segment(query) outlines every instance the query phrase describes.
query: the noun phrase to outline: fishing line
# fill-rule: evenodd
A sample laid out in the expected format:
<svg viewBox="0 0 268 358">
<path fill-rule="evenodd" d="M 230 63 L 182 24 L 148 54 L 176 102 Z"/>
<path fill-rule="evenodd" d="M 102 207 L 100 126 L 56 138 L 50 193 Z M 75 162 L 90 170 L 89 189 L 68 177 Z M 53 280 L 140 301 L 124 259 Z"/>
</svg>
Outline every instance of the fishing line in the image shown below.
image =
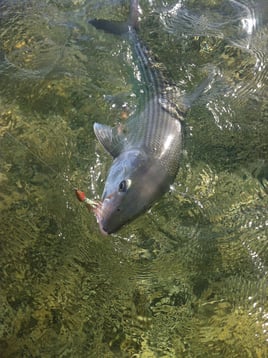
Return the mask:
<svg viewBox="0 0 268 358">
<path fill-rule="evenodd" d="M 71 181 L 71 180 L 63 176 L 62 177 L 62 178 L 72 189 L 75 193 L 76 196 L 79 201 L 84 203 L 88 209 L 89 210 L 93 209 L 93 211 L 97 209 L 100 205 L 100 201 L 93 199 L 87 198 L 84 192 L 80 191 Z M 15 142 L 20 145 L 26 150 L 35 158 L 41 163 L 47 167 L 53 174 L 57 175 L 60 173 L 57 171 L 45 161 L 37 154 L 30 149 L 26 144 L 22 142 L 14 136 L 14 135 L 7 131 L 6 134 Z"/>
<path fill-rule="evenodd" d="M 32 154 L 32 156 L 36 158 L 37 160 L 43 164 L 55 174 L 57 174 L 59 173 L 46 162 L 37 154 L 32 151 L 27 145 L 22 142 L 9 132 L 4 133 L 7 134 L 13 140 L 17 143 L 19 144 L 30 153 Z M 67 179 L 64 180 L 68 181 Z"/>
<path fill-rule="evenodd" d="M 11 139 L 22 147 L 27 151 L 35 158 L 41 163 L 49 169 L 53 174 L 58 175 L 59 173 L 58 171 L 51 166 L 35 152 L 30 149 L 27 145 L 20 140 L 9 131 L 6 131 L 5 134 L 9 136 Z M 65 181 L 74 188 L 75 188 L 75 185 L 72 184 L 71 181 L 63 176 L 63 180 Z M 28 123 L 26 121 L 21 118 L 20 117 L 20 121 L 26 126 L 24 127 L 30 127 Z"/>
</svg>

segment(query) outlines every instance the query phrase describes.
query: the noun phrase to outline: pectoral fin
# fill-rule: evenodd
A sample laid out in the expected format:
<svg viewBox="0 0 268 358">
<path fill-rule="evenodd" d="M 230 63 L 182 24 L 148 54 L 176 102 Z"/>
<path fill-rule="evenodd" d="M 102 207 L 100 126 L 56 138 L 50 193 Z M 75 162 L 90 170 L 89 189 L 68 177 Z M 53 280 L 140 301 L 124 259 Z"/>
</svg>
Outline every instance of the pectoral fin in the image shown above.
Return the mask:
<svg viewBox="0 0 268 358">
<path fill-rule="evenodd" d="M 103 124 L 98 123 L 94 123 L 94 131 L 97 138 L 104 148 L 111 156 L 115 158 L 116 157 L 122 152 L 123 146 L 123 139 L 118 133 L 117 129 Z"/>
</svg>

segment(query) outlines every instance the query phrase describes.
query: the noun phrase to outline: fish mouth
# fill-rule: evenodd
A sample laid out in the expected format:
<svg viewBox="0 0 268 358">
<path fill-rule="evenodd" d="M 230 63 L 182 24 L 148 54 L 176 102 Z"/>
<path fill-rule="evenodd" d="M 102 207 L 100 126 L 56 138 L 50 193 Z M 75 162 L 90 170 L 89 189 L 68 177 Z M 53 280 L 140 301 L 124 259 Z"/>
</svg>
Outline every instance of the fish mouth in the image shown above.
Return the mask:
<svg viewBox="0 0 268 358">
<path fill-rule="evenodd" d="M 105 211 L 104 205 L 106 201 L 109 201 L 109 198 L 107 198 L 102 201 L 97 201 L 93 209 L 94 214 L 96 218 L 97 224 L 98 222 L 99 228 L 100 230 L 103 235 L 108 235 L 109 233 L 103 226 L 104 213 Z"/>
</svg>

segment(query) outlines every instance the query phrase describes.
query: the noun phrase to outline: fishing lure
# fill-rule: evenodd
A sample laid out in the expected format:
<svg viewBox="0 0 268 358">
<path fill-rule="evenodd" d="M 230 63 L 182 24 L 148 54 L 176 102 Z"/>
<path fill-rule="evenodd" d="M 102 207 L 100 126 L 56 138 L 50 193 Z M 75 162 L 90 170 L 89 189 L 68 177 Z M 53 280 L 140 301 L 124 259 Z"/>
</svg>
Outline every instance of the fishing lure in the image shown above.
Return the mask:
<svg viewBox="0 0 268 358">
<path fill-rule="evenodd" d="M 99 201 L 92 199 L 87 198 L 85 193 L 82 191 L 76 188 L 74 188 L 77 199 L 81 202 L 85 203 L 86 207 L 90 210 L 92 209 L 95 210 L 99 205 Z"/>
</svg>

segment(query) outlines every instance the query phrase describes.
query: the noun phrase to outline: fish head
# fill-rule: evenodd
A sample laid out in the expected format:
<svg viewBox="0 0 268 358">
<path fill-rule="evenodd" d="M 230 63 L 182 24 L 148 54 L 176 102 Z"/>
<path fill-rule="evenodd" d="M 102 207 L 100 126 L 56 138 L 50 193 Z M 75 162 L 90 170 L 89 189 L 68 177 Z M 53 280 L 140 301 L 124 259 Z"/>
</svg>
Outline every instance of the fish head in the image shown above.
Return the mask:
<svg viewBox="0 0 268 358">
<path fill-rule="evenodd" d="M 108 174 L 103 193 L 101 204 L 95 212 L 95 213 L 101 232 L 105 234 L 109 234 L 115 232 L 125 224 L 143 212 L 160 196 L 169 189 L 169 184 L 166 179 L 166 172 L 159 166 L 159 161 L 150 158 L 150 156 L 143 151 L 137 150 L 130 150 L 122 153 L 114 160 Z"/>
</svg>

